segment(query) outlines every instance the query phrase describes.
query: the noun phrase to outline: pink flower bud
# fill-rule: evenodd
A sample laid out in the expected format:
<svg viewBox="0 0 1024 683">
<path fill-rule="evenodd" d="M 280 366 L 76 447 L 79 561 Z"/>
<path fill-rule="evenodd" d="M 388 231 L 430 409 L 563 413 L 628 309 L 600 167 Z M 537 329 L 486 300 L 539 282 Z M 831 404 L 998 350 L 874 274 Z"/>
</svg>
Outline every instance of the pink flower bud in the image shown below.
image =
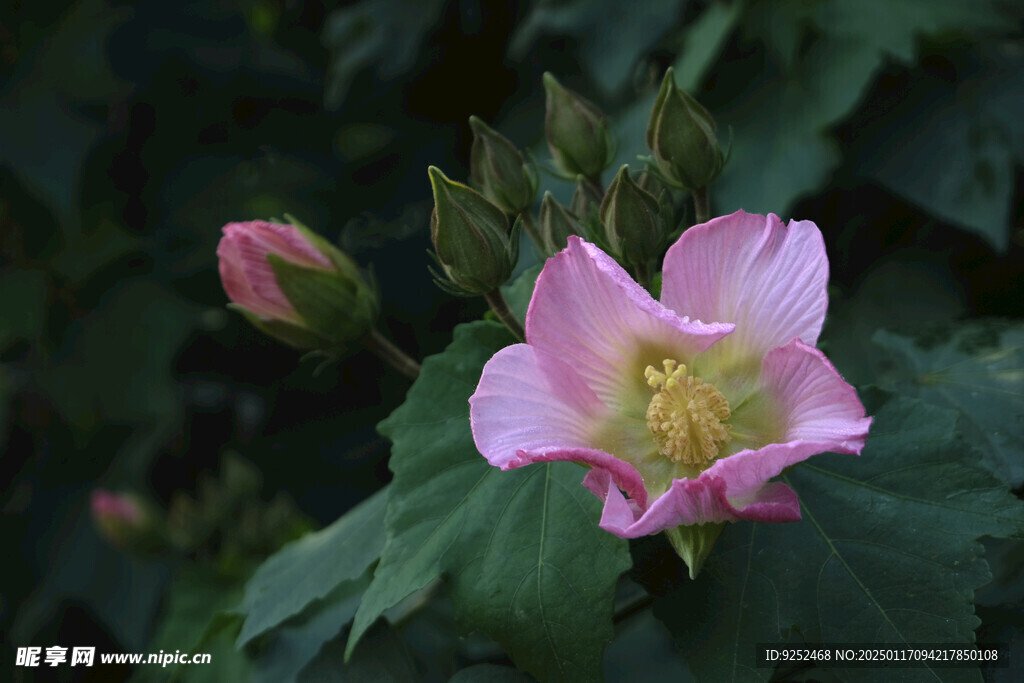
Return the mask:
<svg viewBox="0 0 1024 683">
<path fill-rule="evenodd" d="M 110 521 L 116 521 L 123 524 L 136 525 L 142 523 L 144 514 L 134 497 L 127 494 L 121 494 L 102 489 L 95 489 L 91 497 L 91 508 L 94 519 L 101 524 Z"/>
<path fill-rule="evenodd" d="M 92 493 L 90 503 L 93 521 L 100 535 L 113 546 L 123 550 L 137 552 L 148 552 L 158 549 L 162 544 L 159 523 L 148 506 L 136 495 L 129 493 L 120 493 L 96 488 Z"/>
<path fill-rule="evenodd" d="M 261 221 L 228 223 L 223 229 L 223 236 L 218 246 L 219 270 L 224 289 L 231 301 L 261 318 L 301 323 L 300 316 L 281 290 L 267 256 L 273 254 L 292 264 L 308 268 L 331 270 L 335 268 L 329 258 L 320 251 L 295 226 Z"/>
</svg>

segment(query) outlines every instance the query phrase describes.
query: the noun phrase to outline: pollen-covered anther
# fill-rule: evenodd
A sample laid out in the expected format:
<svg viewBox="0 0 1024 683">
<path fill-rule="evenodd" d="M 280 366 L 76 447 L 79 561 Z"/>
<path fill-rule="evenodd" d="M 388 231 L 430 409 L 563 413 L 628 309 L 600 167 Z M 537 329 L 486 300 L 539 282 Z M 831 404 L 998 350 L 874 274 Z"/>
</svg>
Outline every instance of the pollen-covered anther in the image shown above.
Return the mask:
<svg viewBox="0 0 1024 683">
<path fill-rule="evenodd" d="M 728 401 L 714 385 L 687 374 L 687 367 L 671 359 L 664 359 L 662 372 L 649 365 L 644 372 L 647 382 L 656 392 L 650 402 L 646 413 L 647 423 L 662 454 L 674 461 L 704 468 L 717 457 L 721 446 L 730 440 L 729 426 L 722 423 L 732 415 Z"/>
</svg>

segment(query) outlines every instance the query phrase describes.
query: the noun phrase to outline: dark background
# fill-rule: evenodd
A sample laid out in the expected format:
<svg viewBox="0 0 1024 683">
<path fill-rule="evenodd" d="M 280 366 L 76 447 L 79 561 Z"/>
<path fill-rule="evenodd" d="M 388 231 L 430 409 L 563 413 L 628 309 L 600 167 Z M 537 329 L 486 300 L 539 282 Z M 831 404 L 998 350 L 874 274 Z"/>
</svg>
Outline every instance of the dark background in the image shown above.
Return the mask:
<svg viewBox="0 0 1024 683">
<path fill-rule="evenodd" d="M 427 269 L 430 163 L 457 180 L 468 177 L 469 116 L 474 113 L 544 160 L 542 72 L 549 70 L 623 123 L 637 103 L 651 100 L 663 70 L 697 41 L 688 30 L 711 3 L 665 0 L 627 17 L 613 0 L 539 3 L 257 0 L 190 2 L 84 0 L 73 4 L 13 2 L 0 12 L 0 429 L 3 562 L 0 621 L 10 653 L 19 645 L 96 644 L 108 651 L 144 651 L 167 577 L 195 558 L 135 558 L 104 544 L 90 525 L 87 495 L 97 486 L 138 491 L 165 510 L 179 491 L 195 497 L 203 476 L 216 476 L 224 452 L 235 451 L 261 471 L 263 500 L 283 491 L 314 521 L 326 524 L 388 480 L 387 445 L 373 426 L 401 402 L 409 383 L 363 350 L 314 375 L 316 363 L 263 336 L 225 308 L 214 253 L 223 223 L 292 214 L 374 269 L 383 293 L 382 330 L 417 359 L 445 348 L 453 325 L 482 315 L 483 301 L 451 298 L 432 285 Z M 720 120 L 723 145 L 734 135 L 734 154 L 714 211 L 745 209 L 816 221 L 826 235 L 832 268 L 833 312 L 841 330 L 976 316 L 1022 316 L 1023 58 L 1020 3 L 991 3 L 993 19 L 966 24 L 936 9 L 957 3 L 910 3 L 916 16 L 872 16 L 862 29 L 804 13 L 797 3 L 748 2 L 696 77 L 696 94 Z M 632 163 L 644 142 L 630 129 L 619 156 Z M 907 29 L 899 40 L 876 35 L 890 21 Z M 852 321 L 843 306 L 874 318 Z"/>
</svg>

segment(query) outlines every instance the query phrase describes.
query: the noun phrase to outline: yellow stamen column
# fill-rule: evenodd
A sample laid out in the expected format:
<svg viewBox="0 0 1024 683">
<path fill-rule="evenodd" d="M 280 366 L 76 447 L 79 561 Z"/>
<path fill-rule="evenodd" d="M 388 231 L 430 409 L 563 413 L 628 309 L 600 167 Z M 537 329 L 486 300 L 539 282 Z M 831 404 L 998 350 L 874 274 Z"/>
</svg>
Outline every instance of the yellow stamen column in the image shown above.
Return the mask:
<svg viewBox="0 0 1024 683">
<path fill-rule="evenodd" d="M 656 392 L 650 402 L 646 413 L 647 423 L 661 454 L 675 462 L 680 462 L 703 470 L 710 466 L 717 457 L 722 446 L 730 441 L 730 427 L 725 423 L 732 414 L 727 400 L 715 386 L 687 373 L 687 367 L 671 359 L 664 359 L 662 372 L 649 365 L 644 372 L 648 385 Z M 675 550 L 688 566 L 691 579 L 695 578 L 709 555 L 724 526 L 723 522 L 698 525 L 679 526 L 665 531 Z"/>
</svg>

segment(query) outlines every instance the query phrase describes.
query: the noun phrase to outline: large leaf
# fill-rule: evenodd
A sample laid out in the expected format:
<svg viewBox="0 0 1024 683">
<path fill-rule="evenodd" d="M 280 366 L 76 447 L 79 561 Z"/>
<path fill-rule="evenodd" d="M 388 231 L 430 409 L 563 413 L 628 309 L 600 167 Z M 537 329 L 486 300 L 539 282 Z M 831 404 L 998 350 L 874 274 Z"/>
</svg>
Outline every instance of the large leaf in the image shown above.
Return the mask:
<svg viewBox="0 0 1024 683">
<path fill-rule="evenodd" d="M 750 38 L 765 45 L 779 72 L 764 68 L 764 55 L 754 52 L 730 64 L 722 64 L 708 102 L 721 123 L 734 129 L 733 157 L 711 193 L 719 214 L 740 208 L 759 213 L 783 212 L 797 198 L 820 187 L 841 159 L 828 130 L 852 111 L 879 68 L 892 57 L 909 62 L 915 55 L 917 39 L 923 35 L 943 35 L 997 28 L 1001 21 L 993 2 L 964 3 L 959 0 L 906 0 L 897 4 L 883 0 L 831 0 L 813 3 L 790 0 L 783 2 L 761 0 L 752 4 L 746 16 L 745 33 Z M 912 166 L 919 179 L 922 164 Z M 902 146 L 886 143 L 888 151 Z"/>
<path fill-rule="evenodd" d="M 87 430 L 101 422 L 142 422 L 174 414 L 178 400 L 171 374 L 172 356 L 190 331 L 198 310 L 151 281 L 133 281 L 111 293 L 104 305 L 70 328 L 52 364 L 39 373 L 38 380 L 58 410 L 77 427 Z"/>
<path fill-rule="evenodd" d="M 339 636 L 356 611 L 363 593 L 371 580 L 372 572 L 368 570 L 363 576 L 355 580 L 342 581 L 327 598 L 313 604 L 300 615 L 289 620 L 272 631 L 260 653 L 252 683 L 294 683 L 299 675 L 317 656 L 324 644 Z"/>
<path fill-rule="evenodd" d="M 246 585 L 244 598 L 236 611 L 246 617 L 237 645 L 241 647 L 254 638 L 305 610 L 314 601 L 324 598 L 343 583 L 357 583 L 365 570 L 379 557 L 384 545 L 384 511 L 387 499 L 387 489 L 382 489 L 322 530 L 310 534 L 286 546 L 263 563 Z"/>
<path fill-rule="evenodd" d="M 656 606 L 657 613 L 671 627 L 697 679 L 720 681 L 769 680 L 773 670 L 754 667 L 756 643 L 928 643 L 972 643 L 978 622 L 973 606 L 974 591 L 991 578 L 978 537 L 985 535 L 1003 537 L 1023 534 L 1024 506 L 986 472 L 970 463 L 973 453 L 957 438 L 955 413 L 912 399 L 892 398 L 879 407 L 863 456 L 821 455 L 799 466 L 783 478 L 800 496 L 803 521 L 790 524 L 740 523 L 728 526 L 698 581 L 685 583 L 675 597 Z M 904 670 L 908 679 L 978 680 L 977 670 L 948 669 L 941 672 Z M 844 680 L 877 680 L 878 670 L 854 669 L 840 672 Z"/>
<path fill-rule="evenodd" d="M 238 617 L 230 613 L 230 609 L 240 599 L 241 585 L 226 580 L 208 568 L 189 567 L 181 571 L 169 587 L 167 604 L 158 629 L 148 647 L 149 652 L 167 652 L 210 653 L 212 662 L 202 665 L 172 665 L 167 668 L 149 665 L 136 667 L 134 681 L 160 681 L 175 680 L 198 683 L 234 680 L 248 680 L 252 672 L 250 661 L 240 652 L 236 651 L 233 645 L 240 623 Z"/>
<path fill-rule="evenodd" d="M 608 96 L 616 93 L 629 81 L 637 62 L 669 30 L 685 5 L 684 0 L 650 0 L 640 3 L 628 3 L 617 0 L 542 0 L 532 4 L 529 13 L 514 34 L 509 50 L 512 59 L 520 60 L 526 57 L 541 35 L 555 35 L 561 42 L 568 35 L 578 38 L 580 58 L 585 69 Z"/>
<path fill-rule="evenodd" d="M 1024 57 L 984 45 L 954 64 L 960 76 L 956 82 L 930 75 L 920 75 L 883 120 L 857 131 L 858 169 L 938 217 L 978 233 L 997 249 L 1005 251 L 1009 244 L 1015 181 L 1014 167 L 1024 161 L 1024 118 L 1020 114 L 1024 105 Z"/>
<path fill-rule="evenodd" d="M 994 319 L 981 319 L 972 321 L 946 324 L 917 330 L 912 337 L 881 330 L 874 335 L 873 341 L 886 351 L 877 359 L 877 382 L 886 388 L 920 398 L 931 403 L 958 409 L 964 417 L 961 426 L 967 438 L 980 454 L 980 462 L 1014 489 L 1024 483 L 1024 324 Z"/>
<path fill-rule="evenodd" d="M 879 353 L 864 353 L 874 332 L 898 322 L 901 328 L 914 329 L 951 321 L 963 316 L 966 310 L 965 297 L 959 282 L 945 263 L 930 263 L 921 259 L 911 260 L 911 253 L 874 263 L 852 293 L 830 292 L 829 308 L 819 345 L 847 381 L 857 386 L 879 383 L 882 370 Z"/>
<path fill-rule="evenodd" d="M 402 642 L 389 627 L 381 627 L 370 632 L 364 639 L 358 651 L 346 661 L 344 636 L 327 644 L 316 657 L 300 674 L 297 680 L 301 683 L 380 683 L 384 681 L 391 683 L 417 683 L 422 680 L 411 655 Z"/>
<path fill-rule="evenodd" d="M 616 578 L 629 566 L 627 543 L 600 530 L 596 525 L 600 512 L 600 502 L 580 486 L 583 470 L 564 462 L 504 472 L 492 467 L 476 452 L 470 429 L 467 403 L 487 359 L 511 340 L 502 327 L 488 321 L 456 327 L 454 341 L 443 354 L 428 358 L 404 405 L 380 425 L 380 431 L 394 442 L 390 467 L 396 473 L 390 489 L 387 522 L 388 540 L 378 568 L 356 616 L 348 646 L 350 652 L 364 631 L 386 610 L 443 575 L 450 576 L 452 596 L 460 622 L 467 630 L 480 630 L 499 642 L 520 666 L 544 680 L 592 680 L 600 677 L 602 649 L 612 635 L 611 619 Z"/>
<path fill-rule="evenodd" d="M 37 340 L 43 332 L 47 308 L 48 282 L 45 271 L 37 270 L 22 270 L 4 269 L 0 276 L 0 300 L 4 301 L 6 314 L 0 322 L 0 351 L 16 339 Z"/>
<path fill-rule="evenodd" d="M 381 79 L 394 78 L 413 65 L 420 54 L 420 47 L 427 33 L 439 18 L 445 3 L 435 0 L 386 0 L 375 2 L 359 2 L 335 9 L 327 18 L 321 40 L 332 55 L 326 78 L 325 102 L 328 109 L 336 109 L 344 103 L 352 82 L 362 69 L 373 67 Z"/>
</svg>

